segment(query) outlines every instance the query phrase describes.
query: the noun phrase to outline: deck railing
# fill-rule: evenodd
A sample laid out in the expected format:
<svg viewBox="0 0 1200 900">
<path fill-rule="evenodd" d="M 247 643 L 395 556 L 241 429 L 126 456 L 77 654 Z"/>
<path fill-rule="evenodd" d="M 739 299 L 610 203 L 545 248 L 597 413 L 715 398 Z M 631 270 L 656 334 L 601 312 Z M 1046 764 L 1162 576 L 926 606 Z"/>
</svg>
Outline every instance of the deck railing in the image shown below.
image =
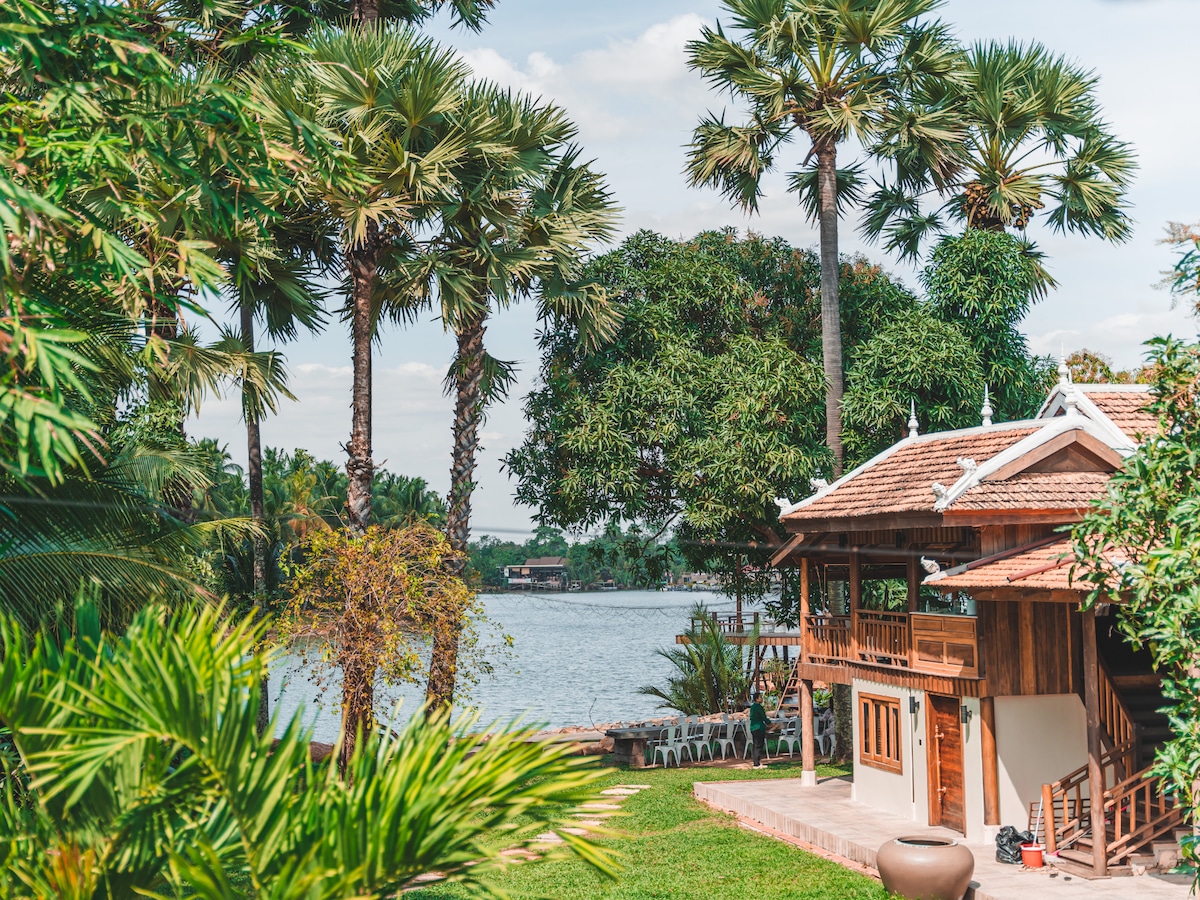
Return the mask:
<svg viewBox="0 0 1200 900">
<path fill-rule="evenodd" d="M 910 643 L 909 615 L 902 613 L 859 610 L 854 619 L 855 649 L 861 658 L 878 663 L 908 667 L 910 662 Z"/>
<path fill-rule="evenodd" d="M 805 643 L 805 657 L 814 662 L 831 663 L 851 659 L 851 617 L 841 616 L 808 616 Z"/>
<path fill-rule="evenodd" d="M 852 616 L 809 615 L 805 621 L 804 651 L 806 660 L 820 664 L 857 663 L 975 679 L 980 675 L 976 621 L 973 617 L 859 610 Z"/>
</svg>

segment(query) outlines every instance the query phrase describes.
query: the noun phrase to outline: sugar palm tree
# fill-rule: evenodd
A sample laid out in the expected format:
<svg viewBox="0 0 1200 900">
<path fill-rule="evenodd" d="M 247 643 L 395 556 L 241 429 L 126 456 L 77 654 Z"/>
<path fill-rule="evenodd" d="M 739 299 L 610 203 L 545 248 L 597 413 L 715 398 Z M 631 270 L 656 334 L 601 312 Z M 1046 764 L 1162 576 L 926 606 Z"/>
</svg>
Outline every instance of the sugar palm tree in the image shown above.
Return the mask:
<svg viewBox="0 0 1200 900">
<path fill-rule="evenodd" d="M 449 179 L 452 168 L 468 148 L 462 132 L 450 124 L 460 109 L 468 69 L 456 57 L 406 27 L 367 24 L 345 31 L 315 30 L 308 39 L 311 51 L 292 64 L 257 79 L 252 91 L 263 99 L 278 130 L 290 131 L 292 117 L 313 121 L 334 135 L 361 180 L 357 185 L 331 188 L 319 196 L 329 225 L 339 230 L 347 298 L 344 313 L 351 326 L 353 372 L 351 437 L 347 445 L 347 524 L 356 531 L 363 531 L 371 520 L 372 450 L 372 343 L 383 297 L 378 292 L 379 267 L 394 246 L 408 241 L 406 225 Z"/>
<path fill-rule="evenodd" d="M 1136 163 L 1130 146 L 1116 139 L 1103 119 L 1095 94 L 1097 76 L 1036 43 L 977 43 L 967 53 L 967 80 L 947 86 L 948 94 L 929 99 L 950 102 L 962 112 L 964 130 L 961 165 L 949 180 L 934 177 L 920 159 L 900 161 L 893 182 L 881 185 L 870 200 L 871 213 L 863 228 L 869 237 L 884 237 L 887 248 L 915 257 L 923 237 L 942 228 L 947 218 L 960 221 L 970 228 L 1023 230 L 1040 211 L 1054 230 L 1098 236 L 1113 242 L 1125 241 L 1132 232 L 1125 198 Z M 879 149 L 888 156 L 895 142 L 886 137 Z M 941 207 L 930 210 L 931 199 Z"/>
<path fill-rule="evenodd" d="M 446 527 L 460 573 L 465 569 L 480 424 L 488 402 L 504 396 L 512 378 L 511 366 L 487 354 L 484 339 L 489 315 L 522 300 L 536 298 L 541 316 L 573 322 L 585 342 L 594 343 L 611 336 L 618 319 L 601 286 L 579 279 L 583 257 L 596 243 L 612 237 L 617 212 L 601 175 L 579 160 L 578 150 L 570 143 L 577 133 L 560 108 L 481 83 L 471 88 L 461 119 L 471 131 L 469 141 L 480 149 L 470 154 L 438 197 L 437 233 L 419 254 L 398 265 L 392 281 L 399 297 L 409 297 L 417 306 L 435 302 L 447 327 L 455 333 L 458 348 L 446 382 L 456 401 Z M 446 628 L 435 637 L 428 690 L 431 708 L 449 705 L 453 700 L 459 630 Z"/>
<path fill-rule="evenodd" d="M 851 139 L 867 147 L 889 133 L 908 156 L 919 156 L 932 177 L 944 181 L 956 166 L 957 114 L 926 82 L 953 81 L 960 70 L 960 53 L 944 25 L 922 18 L 941 5 L 939 0 L 724 0 L 731 33 L 719 23 L 688 45 L 689 65 L 749 111 L 745 124 L 728 124 L 723 115 L 708 115 L 696 128 L 686 168 L 691 184 L 714 187 L 744 210 L 757 210 L 762 175 L 774 168 L 780 147 L 802 135 L 810 145 L 799 170 L 789 175 L 789 187 L 820 226 L 822 346 L 826 382 L 826 439 L 838 475 L 842 467 L 841 410 L 843 376 L 838 276 L 838 214 L 862 197 L 858 168 L 838 168 L 838 147 Z"/>
</svg>

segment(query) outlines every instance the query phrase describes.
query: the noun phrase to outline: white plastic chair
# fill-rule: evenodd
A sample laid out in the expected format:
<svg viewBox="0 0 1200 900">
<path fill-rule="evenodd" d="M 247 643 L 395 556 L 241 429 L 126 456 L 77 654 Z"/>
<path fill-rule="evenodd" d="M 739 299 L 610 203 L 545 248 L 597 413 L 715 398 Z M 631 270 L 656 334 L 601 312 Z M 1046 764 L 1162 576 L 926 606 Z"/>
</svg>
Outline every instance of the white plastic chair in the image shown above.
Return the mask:
<svg viewBox="0 0 1200 900">
<path fill-rule="evenodd" d="M 698 761 L 702 759 L 703 753 L 707 749 L 711 761 L 714 757 L 711 744 L 714 722 L 704 722 L 699 724 L 692 732 L 689 739 L 689 746 L 690 754 Z"/>
<path fill-rule="evenodd" d="M 654 748 L 655 758 L 662 756 L 664 768 L 668 767 L 670 756 L 674 755 L 676 766 L 681 767 L 681 752 L 687 750 L 690 758 L 690 749 L 686 740 L 687 725 L 676 725 L 669 729 L 666 741 Z"/>
<path fill-rule="evenodd" d="M 785 719 L 778 737 L 776 752 L 777 757 L 781 757 L 785 745 L 789 754 L 789 758 L 793 757 L 794 747 L 802 747 L 801 728 L 799 718 Z"/>
<path fill-rule="evenodd" d="M 722 752 L 723 761 L 729 752 L 736 757 L 736 751 L 734 743 L 736 724 L 728 714 L 724 714 L 720 723 L 716 723 L 712 734 L 712 738 Z"/>
<path fill-rule="evenodd" d="M 836 746 L 834 730 L 831 719 L 825 715 L 821 715 L 814 720 L 814 741 L 821 755 L 827 757 L 832 756 Z"/>
</svg>

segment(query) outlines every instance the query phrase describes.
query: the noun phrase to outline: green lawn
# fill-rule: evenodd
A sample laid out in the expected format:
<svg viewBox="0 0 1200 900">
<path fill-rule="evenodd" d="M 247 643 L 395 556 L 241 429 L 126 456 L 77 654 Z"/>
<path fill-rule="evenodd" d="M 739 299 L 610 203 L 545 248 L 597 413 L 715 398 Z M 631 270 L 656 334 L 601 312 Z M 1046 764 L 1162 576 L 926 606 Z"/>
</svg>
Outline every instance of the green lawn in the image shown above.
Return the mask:
<svg viewBox="0 0 1200 900">
<path fill-rule="evenodd" d="M 814 900 L 825 897 L 843 900 L 884 900 L 887 895 L 877 882 L 797 848 L 738 827 L 733 817 L 710 809 L 693 798 L 692 786 L 695 781 L 760 779 L 797 776 L 799 762 L 773 764 L 763 771 L 701 767 L 639 770 L 610 769 L 598 789 L 624 783 L 649 784 L 652 788 L 623 800 L 621 817 L 610 820 L 618 835 L 603 842 L 620 854 L 623 868 L 616 881 L 606 881 L 577 860 L 570 859 L 510 865 L 494 882 L 517 900 L 552 898 L 556 900 L 649 900 L 656 897 L 679 900 Z M 467 892 L 450 884 L 405 893 L 406 900 L 440 900 L 469 897 Z M 819 766 L 822 775 L 842 774 L 843 769 Z"/>
</svg>

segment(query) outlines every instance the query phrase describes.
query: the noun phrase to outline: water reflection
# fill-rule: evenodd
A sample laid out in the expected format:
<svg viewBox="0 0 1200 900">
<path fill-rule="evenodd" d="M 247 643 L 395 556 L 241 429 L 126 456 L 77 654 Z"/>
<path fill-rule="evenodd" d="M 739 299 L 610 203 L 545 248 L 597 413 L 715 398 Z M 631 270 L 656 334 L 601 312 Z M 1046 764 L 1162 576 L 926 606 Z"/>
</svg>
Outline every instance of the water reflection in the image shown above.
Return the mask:
<svg viewBox="0 0 1200 900">
<path fill-rule="evenodd" d="M 732 611 L 732 600 L 709 592 L 655 592 L 619 591 L 558 594 L 498 594 L 481 596 L 488 616 L 514 639 L 512 659 L 498 663 L 494 676 L 484 677 L 472 692 L 472 700 L 485 722 L 517 718 L 551 727 L 634 720 L 659 714 L 656 700 L 636 692 L 643 684 L 663 684 L 672 666 L 654 652 L 659 647 L 674 645 L 675 635 L 687 628 L 689 611 L 699 601 L 715 611 Z M 302 707 L 317 739 L 331 742 L 336 738 L 339 722 L 339 686 L 335 675 L 327 677 L 322 689 L 313 684 L 298 656 L 282 658 L 272 672 L 271 699 L 286 718 Z M 402 722 L 417 707 L 424 693 L 419 686 L 382 690 L 378 702 L 381 715 L 397 701 L 402 701 L 398 717 Z"/>
</svg>

